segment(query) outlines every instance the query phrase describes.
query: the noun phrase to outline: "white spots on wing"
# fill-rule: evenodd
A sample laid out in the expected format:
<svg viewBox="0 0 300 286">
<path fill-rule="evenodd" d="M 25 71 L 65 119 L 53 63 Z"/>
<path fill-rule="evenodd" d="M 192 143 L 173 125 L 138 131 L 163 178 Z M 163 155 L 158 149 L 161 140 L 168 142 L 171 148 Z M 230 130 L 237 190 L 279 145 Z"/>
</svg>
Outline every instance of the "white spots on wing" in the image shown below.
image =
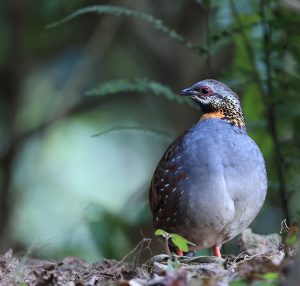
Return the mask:
<svg viewBox="0 0 300 286">
<path fill-rule="evenodd" d="M 178 155 L 176 159 L 178 160 L 181 156 L 180 154 L 179 157 Z"/>
<path fill-rule="evenodd" d="M 157 216 L 155 220 L 157 222 L 159 219 Z"/>
<path fill-rule="evenodd" d="M 182 168 L 182 166 L 179 166 L 175 172 L 175 176 Z"/>
<path fill-rule="evenodd" d="M 165 188 L 169 187 L 170 184 L 165 184 L 164 187 L 167 187 Z"/>
<path fill-rule="evenodd" d="M 169 222 L 170 218 L 171 217 L 167 217 L 166 221 Z"/>
<path fill-rule="evenodd" d="M 170 171 L 167 169 L 163 172 L 168 173 Z"/>
<path fill-rule="evenodd" d="M 173 193 L 175 192 L 177 188 L 175 186 L 172 190 L 172 194 Z"/>
<path fill-rule="evenodd" d="M 175 223 L 177 220 L 177 214 L 178 212 L 177 211 L 173 213 L 173 218 L 172 222 Z"/>
<path fill-rule="evenodd" d="M 162 209 L 161 207 L 158 211 L 159 214 L 162 210 Z"/>
<path fill-rule="evenodd" d="M 171 161 L 171 162 L 175 162 L 175 158 L 174 157 Z"/>
<path fill-rule="evenodd" d="M 184 190 L 180 191 L 179 201 L 180 200 L 181 200 L 183 195 L 185 191 Z"/>
<path fill-rule="evenodd" d="M 164 182 L 164 179 L 162 177 L 160 181 L 163 182 Z"/>
<path fill-rule="evenodd" d="M 168 195 L 167 196 L 166 194 L 165 199 L 168 199 Z"/>
</svg>

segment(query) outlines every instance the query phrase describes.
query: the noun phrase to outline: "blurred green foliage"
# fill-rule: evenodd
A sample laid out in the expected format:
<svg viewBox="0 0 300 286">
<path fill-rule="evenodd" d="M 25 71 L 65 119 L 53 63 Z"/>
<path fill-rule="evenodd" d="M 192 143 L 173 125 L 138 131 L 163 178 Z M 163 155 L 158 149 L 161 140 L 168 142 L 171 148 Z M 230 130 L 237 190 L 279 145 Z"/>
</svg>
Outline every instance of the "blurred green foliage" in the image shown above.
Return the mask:
<svg viewBox="0 0 300 286">
<path fill-rule="evenodd" d="M 198 120 L 201 111 L 192 104 L 177 95 L 180 90 L 203 78 L 215 78 L 225 82 L 240 95 L 249 133 L 261 148 L 267 163 L 269 182 L 269 193 L 263 210 L 252 226 L 258 232 L 279 231 L 282 218 L 292 219 L 299 210 L 299 169 L 300 163 L 299 136 L 300 132 L 299 91 L 300 36 L 298 32 L 300 8 L 297 1 L 232 1 L 160 1 L 158 6 L 155 1 L 108 1 L 90 1 L 88 8 L 86 1 L 53 1 L 42 3 L 7 0 L 0 3 L 0 35 L 3 40 L 0 49 L 1 80 L 0 131 L 0 180 L 1 188 L 0 239 L 3 252 L 8 246 L 18 249 L 34 248 L 37 255 L 57 258 L 67 255 L 77 255 L 87 259 L 108 258 L 121 258 L 145 236 L 153 236 L 147 193 L 153 171 L 168 143 Z M 153 252 L 159 252 L 161 248 L 153 243 Z"/>
</svg>

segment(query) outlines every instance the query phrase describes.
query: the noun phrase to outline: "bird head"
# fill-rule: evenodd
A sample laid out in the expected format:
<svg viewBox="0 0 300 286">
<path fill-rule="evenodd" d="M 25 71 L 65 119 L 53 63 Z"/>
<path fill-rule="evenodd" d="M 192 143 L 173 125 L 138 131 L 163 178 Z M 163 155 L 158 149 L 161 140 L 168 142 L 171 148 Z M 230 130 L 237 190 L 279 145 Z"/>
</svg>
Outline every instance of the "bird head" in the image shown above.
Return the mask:
<svg viewBox="0 0 300 286">
<path fill-rule="evenodd" d="M 245 128 L 244 118 L 239 99 L 236 93 L 232 91 L 229 87 L 222 83 L 216 80 L 211 79 L 207 79 L 198 82 L 189 88 L 184 89 L 181 93 L 182 95 L 191 97 L 194 101 L 200 105 L 204 113 L 200 120 L 202 120 L 213 117 L 214 118 L 218 118 L 226 120 L 240 127 Z"/>
</svg>

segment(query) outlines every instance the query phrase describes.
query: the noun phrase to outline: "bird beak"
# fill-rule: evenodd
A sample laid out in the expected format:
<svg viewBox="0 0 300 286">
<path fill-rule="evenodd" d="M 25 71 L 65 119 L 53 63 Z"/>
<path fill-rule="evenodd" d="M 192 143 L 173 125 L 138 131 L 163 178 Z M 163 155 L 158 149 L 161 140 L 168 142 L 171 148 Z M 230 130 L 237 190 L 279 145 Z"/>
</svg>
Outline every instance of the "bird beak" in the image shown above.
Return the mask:
<svg viewBox="0 0 300 286">
<path fill-rule="evenodd" d="M 181 95 L 186 96 L 192 96 L 198 94 L 191 88 L 187 88 L 181 91 Z"/>
</svg>

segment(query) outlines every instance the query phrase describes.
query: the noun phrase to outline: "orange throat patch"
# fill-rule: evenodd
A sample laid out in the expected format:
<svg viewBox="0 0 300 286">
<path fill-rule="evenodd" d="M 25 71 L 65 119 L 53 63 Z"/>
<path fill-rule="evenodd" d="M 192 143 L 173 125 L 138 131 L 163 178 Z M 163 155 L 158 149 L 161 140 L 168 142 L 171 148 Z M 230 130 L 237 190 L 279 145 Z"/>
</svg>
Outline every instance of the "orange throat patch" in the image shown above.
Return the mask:
<svg viewBox="0 0 300 286">
<path fill-rule="evenodd" d="M 224 113 L 221 111 L 217 111 L 209 113 L 204 113 L 201 117 L 199 121 L 202 121 L 209 118 L 219 118 L 221 119 L 225 117 Z"/>
<path fill-rule="evenodd" d="M 207 119 L 212 118 L 217 118 L 229 121 L 231 123 L 243 129 L 247 129 L 245 127 L 245 124 L 243 118 L 243 117 L 235 115 L 237 114 L 232 114 L 232 116 L 229 116 L 225 115 L 223 111 L 214 111 L 216 112 L 205 113 L 202 115 L 199 121 L 200 122 Z"/>
</svg>

